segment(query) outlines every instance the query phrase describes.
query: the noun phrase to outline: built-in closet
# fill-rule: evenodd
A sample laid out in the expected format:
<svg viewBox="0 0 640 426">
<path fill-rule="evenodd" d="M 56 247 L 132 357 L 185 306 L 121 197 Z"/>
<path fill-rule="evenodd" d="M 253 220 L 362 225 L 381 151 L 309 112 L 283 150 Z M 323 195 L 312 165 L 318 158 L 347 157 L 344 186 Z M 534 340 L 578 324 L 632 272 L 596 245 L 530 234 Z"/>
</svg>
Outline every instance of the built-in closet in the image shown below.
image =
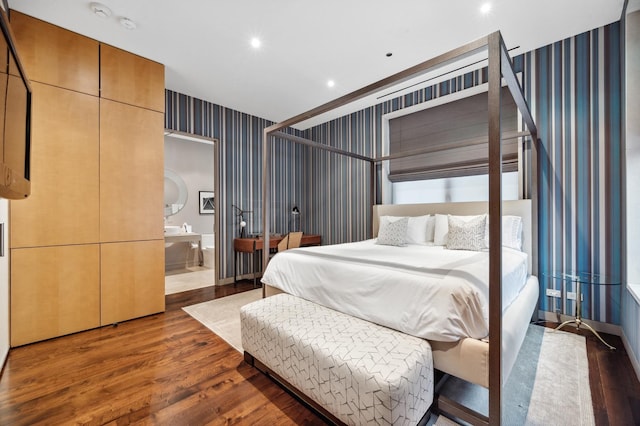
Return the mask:
<svg viewBox="0 0 640 426">
<path fill-rule="evenodd" d="M 11 347 L 136 318 L 164 310 L 163 160 L 164 96 L 164 69 L 163 65 L 107 45 L 12 10 L 10 18 L 18 50 L 33 88 L 32 157 L 32 194 L 28 199 L 10 204 L 10 252 L 11 256 L 10 293 Z"/>
</svg>

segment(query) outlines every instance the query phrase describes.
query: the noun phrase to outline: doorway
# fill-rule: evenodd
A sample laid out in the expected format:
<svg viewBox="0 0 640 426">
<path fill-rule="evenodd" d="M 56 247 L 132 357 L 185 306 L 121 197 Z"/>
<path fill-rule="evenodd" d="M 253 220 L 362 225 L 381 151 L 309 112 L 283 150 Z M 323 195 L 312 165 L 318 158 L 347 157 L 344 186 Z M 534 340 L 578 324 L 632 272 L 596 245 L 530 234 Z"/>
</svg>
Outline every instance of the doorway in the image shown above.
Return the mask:
<svg viewBox="0 0 640 426">
<path fill-rule="evenodd" d="M 217 140 L 210 138 L 166 130 L 164 144 L 165 186 L 164 212 L 165 222 L 165 295 L 216 285 L 218 272 L 218 257 L 216 252 L 218 237 L 216 216 L 218 202 L 217 197 L 218 181 Z"/>
</svg>

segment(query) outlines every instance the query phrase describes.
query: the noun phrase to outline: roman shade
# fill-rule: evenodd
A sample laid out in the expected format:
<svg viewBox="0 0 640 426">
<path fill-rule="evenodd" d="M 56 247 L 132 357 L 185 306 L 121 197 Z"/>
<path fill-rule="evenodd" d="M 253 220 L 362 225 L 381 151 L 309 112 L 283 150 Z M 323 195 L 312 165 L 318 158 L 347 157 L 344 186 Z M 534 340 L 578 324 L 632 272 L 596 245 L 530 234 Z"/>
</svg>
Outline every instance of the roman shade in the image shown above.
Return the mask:
<svg viewBox="0 0 640 426">
<path fill-rule="evenodd" d="M 484 174 L 488 174 L 488 121 L 487 92 L 478 94 L 389 120 L 391 157 L 427 149 L 428 153 L 416 154 L 390 160 L 389 179 L 395 182 Z M 518 138 L 507 136 L 516 134 L 518 117 L 517 108 L 506 86 L 502 89 L 501 116 L 503 171 L 518 171 Z"/>
</svg>

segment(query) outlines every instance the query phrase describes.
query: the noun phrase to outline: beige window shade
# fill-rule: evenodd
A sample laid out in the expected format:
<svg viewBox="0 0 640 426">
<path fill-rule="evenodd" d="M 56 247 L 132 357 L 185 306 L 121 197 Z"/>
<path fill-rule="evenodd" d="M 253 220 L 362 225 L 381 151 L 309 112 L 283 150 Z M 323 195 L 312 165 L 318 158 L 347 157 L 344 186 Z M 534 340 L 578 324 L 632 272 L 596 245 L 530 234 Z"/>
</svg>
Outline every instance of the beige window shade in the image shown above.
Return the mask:
<svg viewBox="0 0 640 426">
<path fill-rule="evenodd" d="M 408 181 L 482 174 L 488 173 L 488 116 L 487 93 L 485 92 L 390 120 L 390 156 L 405 154 L 416 151 L 428 149 L 427 154 L 417 154 L 391 160 L 389 178 L 393 182 Z M 504 139 L 506 136 L 517 133 L 517 108 L 506 86 L 502 91 L 501 116 L 503 171 L 518 171 L 518 138 Z"/>
</svg>

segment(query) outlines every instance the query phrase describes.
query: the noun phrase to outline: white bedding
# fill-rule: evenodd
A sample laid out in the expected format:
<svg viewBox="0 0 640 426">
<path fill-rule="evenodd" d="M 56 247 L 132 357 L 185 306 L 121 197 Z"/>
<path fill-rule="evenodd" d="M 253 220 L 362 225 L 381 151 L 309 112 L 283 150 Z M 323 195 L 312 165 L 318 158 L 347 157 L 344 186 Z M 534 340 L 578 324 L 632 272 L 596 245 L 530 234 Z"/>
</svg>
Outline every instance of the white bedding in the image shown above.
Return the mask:
<svg viewBox="0 0 640 426">
<path fill-rule="evenodd" d="M 464 337 L 482 339 L 488 335 L 488 253 L 459 250 L 448 250 L 440 246 L 411 245 L 404 247 L 376 245 L 373 239 L 362 242 L 288 250 L 277 254 L 268 264 L 262 282 L 292 294 L 342 312 L 425 339 L 440 341 L 456 341 Z M 527 254 L 513 249 L 503 248 L 503 311 L 511 304 L 527 281 Z"/>
</svg>

